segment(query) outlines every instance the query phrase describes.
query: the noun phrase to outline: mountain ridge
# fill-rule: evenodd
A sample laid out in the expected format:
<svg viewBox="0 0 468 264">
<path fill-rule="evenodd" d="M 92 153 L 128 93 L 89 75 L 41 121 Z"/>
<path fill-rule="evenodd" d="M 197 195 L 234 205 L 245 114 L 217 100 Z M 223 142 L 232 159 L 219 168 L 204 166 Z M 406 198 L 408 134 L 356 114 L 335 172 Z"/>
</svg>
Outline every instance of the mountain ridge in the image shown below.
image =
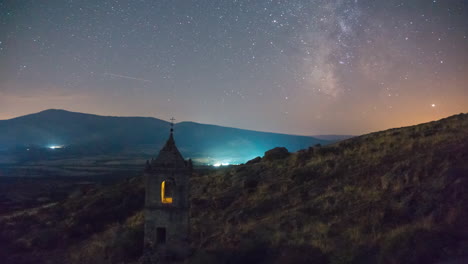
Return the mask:
<svg viewBox="0 0 468 264">
<path fill-rule="evenodd" d="M 51 113 L 64 113 L 81 115 L 85 115 L 97 117 L 108 118 L 126 118 L 149 119 L 153 119 L 170 124 L 170 122 L 165 120 L 154 117 L 148 116 L 130 116 L 108 115 L 102 115 L 96 114 L 71 111 L 63 109 L 56 109 L 52 108 L 33 113 L 24 115 L 7 119 L 0 120 L 0 122 L 13 120 L 33 117 Z M 266 133 L 273 134 L 293 136 L 306 137 L 325 137 L 329 136 L 334 137 L 354 137 L 351 135 L 307 135 L 293 134 L 277 132 L 265 131 L 234 127 L 221 125 L 211 124 L 192 121 L 181 121 L 174 123 L 175 125 L 185 123 L 190 124 L 203 125 L 215 127 L 219 127 L 240 130 L 244 130 L 252 132 Z"/>
<path fill-rule="evenodd" d="M 170 127 L 169 122 L 152 117 L 129 117 L 105 116 L 53 109 L 49 109 L 37 113 L 0 121 L 0 150 L 15 148 L 24 152 L 31 148 L 44 148 L 56 146 L 65 146 L 61 152 L 69 156 L 88 156 L 92 154 L 139 153 L 143 155 L 149 155 L 162 146 L 167 139 Z M 185 121 L 174 124 L 175 130 L 174 135 L 180 149 L 184 156 L 190 157 L 203 163 L 217 162 L 224 163 L 241 163 L 256 156 L 273 147 L 282 146 L 294 151 L 316 144 L 326 144 L 334 141 L 314 138 L 310 136 L 293 135 L 256 131 Z"/>
</svg>

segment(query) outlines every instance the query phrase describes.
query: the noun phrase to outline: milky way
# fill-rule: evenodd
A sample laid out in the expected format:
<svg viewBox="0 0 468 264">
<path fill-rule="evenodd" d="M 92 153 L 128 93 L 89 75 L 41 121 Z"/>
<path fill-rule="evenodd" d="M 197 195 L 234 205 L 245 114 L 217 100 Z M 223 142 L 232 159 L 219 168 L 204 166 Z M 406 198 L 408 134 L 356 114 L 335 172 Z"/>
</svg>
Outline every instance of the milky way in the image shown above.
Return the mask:
<svg viewBox="0 0 468 264">
<path fill-rule="evenodd" d="M 137 115 L 186 120 L 267 131 L 301 134 L 356 134 L 430 121 L 450 115 L 468 111 L 468 7 L 466 1 L 445 0 L 373 1 L 354 0 L 276 1 L 192 1 L 185 0 L 152 1 L 4 1 L 0 2 L 0 120 L 50 108 L 56 108 L 107 115 Z"/>
</svg>

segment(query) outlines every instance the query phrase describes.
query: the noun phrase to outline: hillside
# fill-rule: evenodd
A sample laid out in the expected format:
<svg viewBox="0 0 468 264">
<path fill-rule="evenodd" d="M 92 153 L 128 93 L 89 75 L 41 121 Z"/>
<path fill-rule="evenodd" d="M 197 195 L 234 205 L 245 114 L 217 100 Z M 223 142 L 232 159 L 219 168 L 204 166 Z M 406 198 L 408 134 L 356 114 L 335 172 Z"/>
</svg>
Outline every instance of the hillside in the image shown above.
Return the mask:
<svg viewBox="0 0 468 264">
<path fill-rule="evenodd" d="M 84 157 L 100 155 L 131 156 L 147 157 L 160 148 L 167 138 L 169 129 L 169 123 L 155 118 L 143 117 L 119 117 L 101 116 L 52 109 L 8 120 L 0 120 L 0 152 L 11 148 L 21 162 L 40 159 L 54 159 Z M 241 163 L 256 156 L 273 147 L 282 146 L 294 151 L 319 143 L 324 144 L 337 140 L 318 139 L 313 137 L 289 135 L 254 131 L 188 122 L 175 123 L 175 135 L 179 148 L 184 155 L 203 163 Z M 51 146 L 65 146 L 65 149 L 43 150 Z M 12 157 L 11 151 L 7 154 Z"/>
<path fill-rule="evenodd" d="M 188 263 L 442 263 L 468 257 L 468 162 L 468 114 L 460 114 L 439 121 L 369 134 L 325 146 L 316 146 L 294 153 L 278 148 L 268 151 L 263 158 L 257 158 L 239 166 L 232 166 L 209 173 L 198 172 L 192 177 L 191 212 L 193 256 Z M 93 188 L 58 203 L 0 216 L 0 257 L 6 263 L 137 263 L 141 253 L 144 188 L 140 176 L 106 188 Z"/>
</svg>

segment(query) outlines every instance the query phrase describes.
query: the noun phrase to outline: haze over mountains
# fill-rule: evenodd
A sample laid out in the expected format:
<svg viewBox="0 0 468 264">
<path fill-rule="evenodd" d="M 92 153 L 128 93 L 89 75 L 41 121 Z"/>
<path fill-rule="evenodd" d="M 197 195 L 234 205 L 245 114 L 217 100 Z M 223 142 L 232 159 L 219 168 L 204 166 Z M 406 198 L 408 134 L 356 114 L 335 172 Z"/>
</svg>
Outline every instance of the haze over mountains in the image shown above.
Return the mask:
<svg viewBox="0 0 468 264">
<path fill-rule="evenodd" d="M 167 139 L 170 127 L 169 122 L 154 118 L 146 117 L 120 117 L 102 116 L 51 109 L 37 113 L 0 121 L 0 150 L 14 150 L 22 152 L 29 148 L 49 148 L 55 146 L 64 146 L 65 148 L 54 151 L 62 156 L 86 156 L 98 154 L 123 153 L 155 155 L 159 149 Z M 279 146 L 286 147 L 291 152 L 317 144 L 326 144 L 343 138 L 340 136 L 328 136 L 320 138 L 252 131 L 248 130 L 195 123 L 196 122 L 182 122 L 175 124 L 175 139 L 183 155 L 203 163 L 222 164 L 242 163 L 252 158 L 263 154 L 266 150 Z"/>
</svg>

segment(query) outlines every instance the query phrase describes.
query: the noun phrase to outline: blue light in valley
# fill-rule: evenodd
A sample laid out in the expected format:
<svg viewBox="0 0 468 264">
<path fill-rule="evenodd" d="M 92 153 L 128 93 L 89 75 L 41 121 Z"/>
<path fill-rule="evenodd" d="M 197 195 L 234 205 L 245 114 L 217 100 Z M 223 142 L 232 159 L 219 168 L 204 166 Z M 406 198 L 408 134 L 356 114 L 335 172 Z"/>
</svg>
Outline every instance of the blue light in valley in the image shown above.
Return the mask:
<svg viewBox="0 0 468 264">
<path fill-rule="evenodd" d="M 239 165 L 237 164 L 225 162 L 223 163 L 216 163 L 211 166 L 217 167 L 224 166 L 235 165 Z"/>
<path fill-rule="evenodd" d="M 211 155 L 202 155 L 204 154 L 191 155 L 191 159 L 195 164 L 212 166 L 214 167 L 218 167 L 242 164 L 259 156 L 263 156 L 263 152 L 251 152 L 250 155 L 239 155 L 239 153 L 231 152 L 229 153 L 225 151 L 221 153 L 221 152 L 216 153 L 211 151 Z"/>
</svg>

